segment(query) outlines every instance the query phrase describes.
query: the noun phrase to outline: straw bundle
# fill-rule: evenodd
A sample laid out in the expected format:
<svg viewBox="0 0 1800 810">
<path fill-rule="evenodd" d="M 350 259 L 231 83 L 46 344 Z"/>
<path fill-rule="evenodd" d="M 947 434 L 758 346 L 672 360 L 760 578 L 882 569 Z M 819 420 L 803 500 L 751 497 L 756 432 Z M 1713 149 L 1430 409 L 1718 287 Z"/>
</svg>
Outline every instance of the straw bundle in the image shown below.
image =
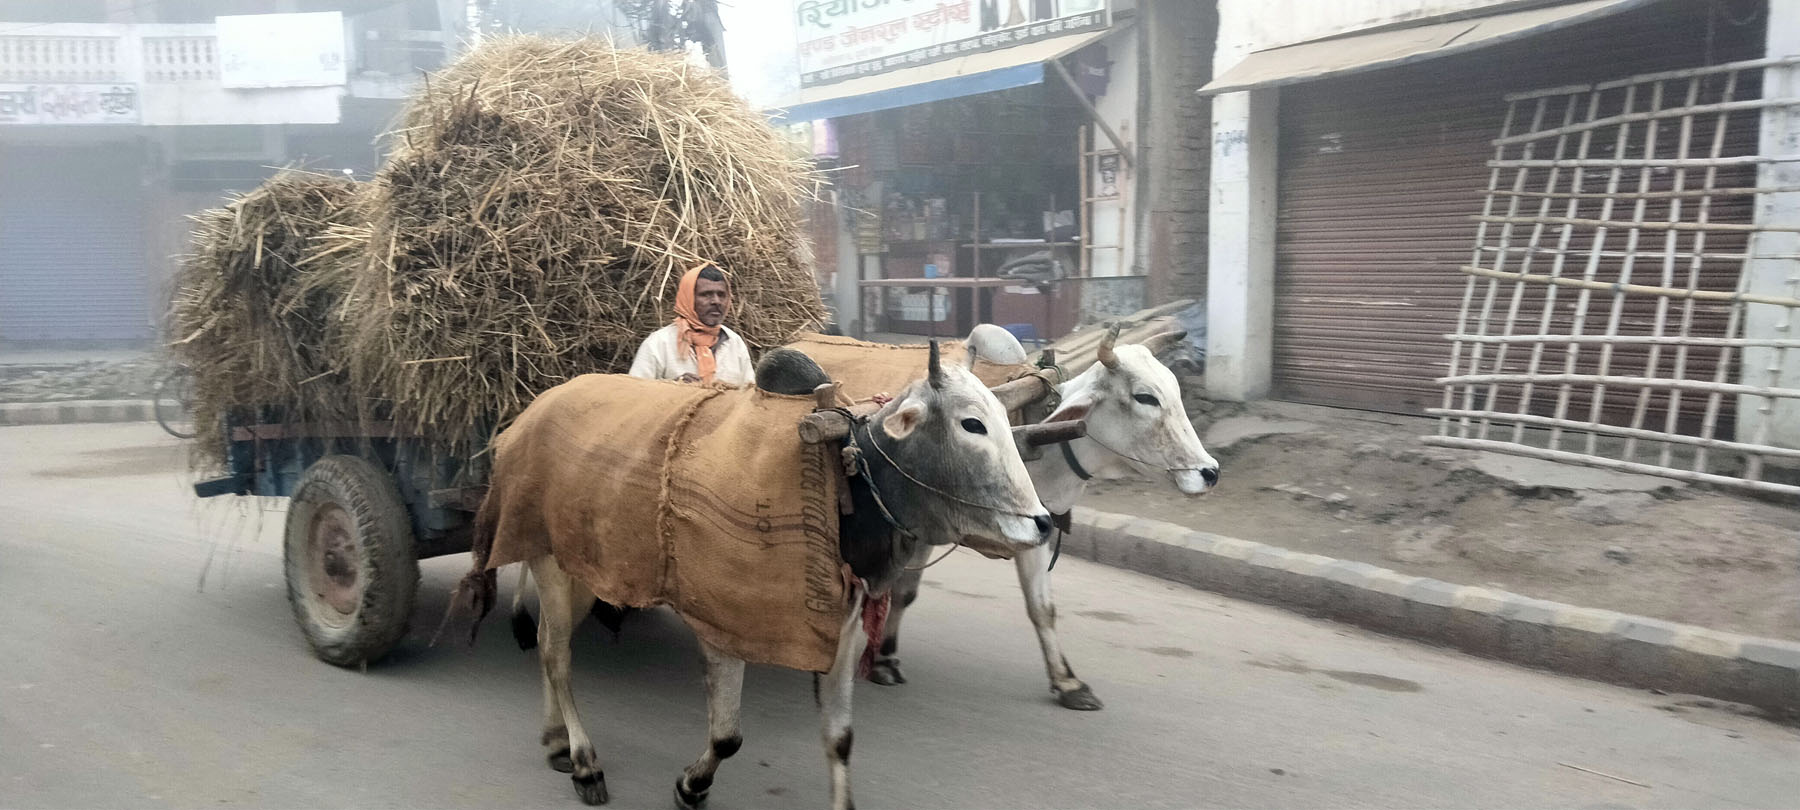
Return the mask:
<svg viewBox="0 0 1800 810">
<path fill-rule="evenodd" d="M 232 407 L 283 404 L 294 419 L 319 419 L 344 414 L 339 334 L 330 326 L 359 258 L 316 254 L 322 232 L 352 216 L 358 185 L 346 178 L 285 169 L 260 187 L 223 207 L 197 213 L 191 251 L 179 269 L 171 315 L 172 351 L 193 370 L 197 448 L 202 460 L 221 461 L 223 414 Z"/>
<path fill-rule="evenodd" d="M 331 239 L 359 241 L 370 262 L 354 284 L 350 362 L 356 387 L 405 426 L 456 445 L 503 427 L 537 393 L 582 373 L 625 371 L 644 336 L 670 321 L 676 284 L 683 270 L 703 261 L 714 261 L 729 275 L 735 294 L 730 325 L 756 347 L 776 346 L 824 317 L 798 217 L 810 181 L 804 163 L 716 74 L 673 55 L 614 49 L 603 40 L 552 40 L 522 36 L 490 40 L 430 79 L 402 116 L 395 152 L 372 184 L 367 229 L 339 229 Z"/>
</svg>

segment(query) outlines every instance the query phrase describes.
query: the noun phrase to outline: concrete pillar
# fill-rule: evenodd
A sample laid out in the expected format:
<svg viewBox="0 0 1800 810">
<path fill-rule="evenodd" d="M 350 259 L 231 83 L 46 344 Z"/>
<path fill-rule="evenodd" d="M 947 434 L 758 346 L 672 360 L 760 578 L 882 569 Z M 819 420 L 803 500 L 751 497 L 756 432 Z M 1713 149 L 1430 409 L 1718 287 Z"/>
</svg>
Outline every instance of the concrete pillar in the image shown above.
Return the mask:
<svg viewBox="0 0 1800 810">
<path fill-rule="evenodd" d="M 1787 106 L 1764 109 L 1760 124 L 1760 155 L 1787 159 L 1759 166 L 1757 186 L 1789 190 L 1759 195 L 1754 215 L 1757 225 L 1790 228 L 1800 226 L 1800 191 L 1800 156 L 1800 108 Z M 1800 449 L 1800 400 L 1741 396 L 1738 402 L 1738 439 Z M 1740 383 L 1751 385 L 1800 388 L 1800 349 L 1765 348 L 1747 349 L 1744 354 Z M 1752 261 L 1748 291 L 1768 295 L 1800 298 L 1800 260 L 1775 258 Z M 1766 56 L 1800 56 L 1800 3 L 1777 0 L 1768 3 Z M 1748 304 L 1744 332 L 1747 338 L 1800 339 L 1800 312 L 1774 305 Z M 1792 98 L 1800 93 L 1800 67 L 1778 66 L 1766 69 L 1762 92 L 1764 98 Z M 1800 255 L 1800 233 L 1765 231 L 1754 235 L 1752 255 Z"/>
<path fill-rule="evenodd" d="M 1278 90 L 1265 89 L 1224 94 L 1214 98 L 1208 273 L 1208 322 L 1206 388 L 1211 397 L 1239 401 L 1267 397 L 1272 381 L 1272 333 L 1275 257 Z"/>
</svg>

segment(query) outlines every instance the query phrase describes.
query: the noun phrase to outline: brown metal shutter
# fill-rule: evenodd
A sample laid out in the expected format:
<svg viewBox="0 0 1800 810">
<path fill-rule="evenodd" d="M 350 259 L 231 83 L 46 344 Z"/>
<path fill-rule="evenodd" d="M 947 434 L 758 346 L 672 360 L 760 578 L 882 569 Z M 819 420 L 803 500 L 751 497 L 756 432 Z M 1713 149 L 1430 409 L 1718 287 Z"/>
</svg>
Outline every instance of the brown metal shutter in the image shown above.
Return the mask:
<svg viewBox="0 0 1800 810">
<path fill-rule="evenodd" d="M 104 147 L 68 148 L 8 146 L 0 150 L 0 310 L 0 341 L 28 343 L 132 343 L 152 338 L 146 279 L 141 170 L 135 149 L 115 144 Z"/>
<path fill-rule="evenodd" d="M 1441 403 L 1442 388 L 1433 381 L 1447 372 L 1451 344 L 1442 336 L 1453 331 L 1467 278 L 1454 268 L 1469 262 L 1489 172 L 1486 164 L 1503 121 L 1505 93 L 1760 57 L 1763 40 L 1761 3 L 1668 2 L 1517 43 L 1382 71 L 1292 86 L 1281 90 L 1278 226 L 1274 334 L 1274 396 L 1278 399 L 1415 414 Z M 1751 209 L 1744 199 L 1714 202 L 1713 222 L 1750 222 Z M 1731 153 L 1754 151 L 1756 128 L 1735 125 Z"/>
</svg>

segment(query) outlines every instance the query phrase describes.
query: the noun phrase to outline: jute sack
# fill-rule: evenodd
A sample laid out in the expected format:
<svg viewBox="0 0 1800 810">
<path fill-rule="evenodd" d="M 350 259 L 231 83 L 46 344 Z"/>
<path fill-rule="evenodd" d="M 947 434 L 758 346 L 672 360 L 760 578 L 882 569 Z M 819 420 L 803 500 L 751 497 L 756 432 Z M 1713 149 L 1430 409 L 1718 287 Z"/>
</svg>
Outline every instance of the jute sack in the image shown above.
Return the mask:
<svg viewBox="0 0 1800 810">
<path fill-rule="evenodd" d="M 834 380 L 842 384 L 842 392 L 854 400 L 862 400 L 883 393 L 896 395 L 912 381 L 924 377 L 929 347 L 925 344 L 898 345 L 867 342 L 851 338 L 802 332 L 786 346 L 807 354 Z M 1027 364 L 1009 365 L 978 359 L 971 370 L 986 385 L 993 387 L 1034 370 Z M 963 363 L 965 356 L 962 340 L 939 341 L 940 351 L 945 363 Z"/>
<path fill-rule="evenodd" d="M 606 602 L 630 607 L 673 606 L 703 641 L 747 661 L 821 673 L 830 669 L 850 596 L 840 573 L 837 460 L 827 447 L 802 444 L 796 422 L 815 407 L 812 398 L 774 395 L 752 388 L 705 387 L 613 375 L 585 375 L 544 392 L 497 441 L 490 489 L 477 520 L 495 532 L 489 569 L 553 553 L 564 570 Z"/>
</svg>

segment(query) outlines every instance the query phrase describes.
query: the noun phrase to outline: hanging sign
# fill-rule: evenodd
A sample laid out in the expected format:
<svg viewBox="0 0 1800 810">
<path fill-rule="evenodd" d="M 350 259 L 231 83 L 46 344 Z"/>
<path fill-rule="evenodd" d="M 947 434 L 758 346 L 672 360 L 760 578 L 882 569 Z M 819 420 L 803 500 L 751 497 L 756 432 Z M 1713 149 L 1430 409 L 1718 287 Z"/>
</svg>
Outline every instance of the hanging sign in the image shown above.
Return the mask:
<svg viewBox="0 0 1800 810">
<path fill-rule="evenodd" d="M 1062 0 L 1048 3 L 1037 0 L 794 0 L 802 88 L 822 85 L 1084 31 L 1103 29 L 1111 23 L 1106 0 Z"/>
</svg>

